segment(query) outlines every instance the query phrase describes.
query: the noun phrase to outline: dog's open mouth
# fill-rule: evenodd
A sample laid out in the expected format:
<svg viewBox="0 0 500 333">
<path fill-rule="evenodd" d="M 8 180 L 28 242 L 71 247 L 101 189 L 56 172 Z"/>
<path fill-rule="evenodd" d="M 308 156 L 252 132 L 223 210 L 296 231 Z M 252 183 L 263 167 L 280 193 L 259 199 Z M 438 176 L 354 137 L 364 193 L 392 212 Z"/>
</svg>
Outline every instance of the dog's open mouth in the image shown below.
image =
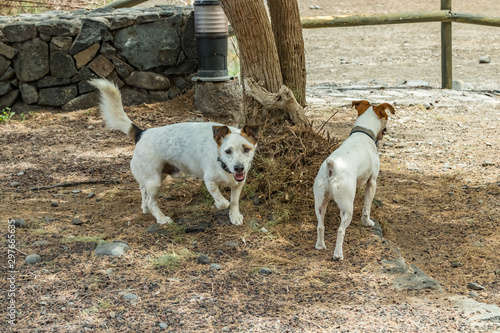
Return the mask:
<svg viewBox="0 0 500 333">
<path fill-rule="evenodd" d="M 245 178 L 245 173 L 236 173 L 234 174 L 233 175 L 235 180 L 239 182 L 244 180 Z"/>
</svg>

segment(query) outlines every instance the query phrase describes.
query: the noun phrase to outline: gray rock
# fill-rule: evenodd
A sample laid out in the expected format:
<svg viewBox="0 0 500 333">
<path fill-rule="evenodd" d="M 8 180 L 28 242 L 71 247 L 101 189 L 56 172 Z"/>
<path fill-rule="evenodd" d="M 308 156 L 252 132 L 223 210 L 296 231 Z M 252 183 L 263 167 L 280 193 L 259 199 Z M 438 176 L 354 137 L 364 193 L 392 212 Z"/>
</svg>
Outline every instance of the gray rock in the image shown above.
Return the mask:
<svg viewBox="0 0 500 333">
<path fill-rule="evenodd" d="M 71 224 L 75 225 L 79 225 L 83 224 L 83 221 L 82 220 L 78 218 L 74 218 L 73 220 L 72 218 Z"/>
<path fill-rule="evenodd" d="M 16 22 L 5 25 L 3 28 L 4 39 L 9 42 L 21 42 L 35 38 L 37 33 L 35 24 L 27 22 Z"/>
<path fill-rule="evenodd" d="M 95 197 L 95 193 L 91 192 L 87 194 L 87 198 L 89 199 Z"/>
<path fill-rule="evenodd" d="M 4 95 L 0 97 L 0 110 L 2 110 L 8 107 L 11 107 L 16 100 L 19 95 L 19 90 L 17 89 L 15 89 Z"/>
<path fill-rule="evenodd" d="M 36 25 L 37 30 L 42 33 L 51 36 L 75 36 L 79 31 L 81 26 L 81 22 L 79 20 L 54 19 L 50 20 L 45 20 L 38 23 Z"/>
<path fill-rule="evenodd" d="M 41 256 L 37 254 L 31 254 L 26 257 L 25 262 L 28 264 L 35 264 L 41 262 Z"/>
<path fill-rule="evenodd" d="M 70 78 L 78 73 L 75 64 L 73 57 L 69 54 L 68 50 L 63 49 L 51 43 L 50 46 L 50 58 L 49 56 L 50 72 L 51 76 L 58 78 Z"/>
<path fill-rule="evenodd" d="M 123 296 L 125 298 L 123 299 L 130 300 L 134 300 L 138 298 L 138 296 L 134 294 L 127 294 Z"/>
<path fill-rule="evenodd" d="M 40 94 L 38 103 L 42 105 L 55 106 L 61 106 L 69 102 L 77 96 L 78 90 L 76 85 L 71 85 L 69 86 L 57 87 L 45 88 L 40 90 Z"/>
<path fill-rule="evenodd" d="M 17 227 L 22 227 L 26 226 L 26 221 L 24 219 L 20 218 L 15 218 L 14 221 L 14 225 Z"/>
<path fill-rule="evenodd" d="M 73 42 L 73 40 L 71 37 L 65 36 L 57 36 L 52 38 L 51 39 L 51 43 L 55 45 L 61 49 L 68 50 L 71 46 Z"/>
<path fill-rule="evenodd" d="M 187 59 L 191 59 L 198 60 L 197 53 L 197 49 L 195 33 L 195 25 L 194 14 L 195 13 L 191 12 L 186 22 L 183 33 L 181 43 L 182 49 Z"/>
<path fill-rule="evenodd" d="M 480 296 L 474 291 L 470 291 L 468 295 L 470 296 L 468 297 L 477 298 Z"/>
<path fill-rule="evenodd" d="M 415 265 L 403 265 L 398 267 L 403 270 L 400 275 L 395 278 L 393 282 L 393 285 L 396 290 L 400 290 L 404 289 L 411 290 L 419 290 L 426 289 L 437 290 L 441 291 L 442 289 L 441 285 L 435 280 L 430 277 Z"/>
<path fill-rule="evenodd" d="M 134 89 L 130 88 L 123 88 L 121 91 L 124 105 L 138 105 L 144 103 L 150 103 L 151 101 L 150 97 L 146 94 Z"/>
<path fill-rule="evenodd" d="M 100 53 L 104 55 L 107 58 L 111 60 L 112 59 L 115 57 L 117 52 L 115 48 L 108 43 L 102 43 L 102 45 L 100 49 Z"/>
<path fill-rule="evenodd" d="M 124 242 L 118 241 L 114 241 L 112 242 L 99 245 L 95 250 L 95 254 L 96 256 L 103 255 L 115 256 L 119 256 L 123 254 L 130 249 L 130 246 Z"/>
<path fill-rule="evenodd" d="M 485 56 L 480 57 L 479 62 L 480 63 L 484 64 L 491 63 L 491 57 L 489 55 L 485 55 Z"/>
<path fill-rule="evenodd" d="M 4 95 L 8 93 L 12 90 L 11 85 L 9 82 L 0 82 L 0 96 Z"/>
<path fill-rule="evenodd" d="M 20 186 L 20 183 L 16 181 L 14 181 L 10 183 L 11 188 L 12 187 L 16 187 Z"/>
<path fill-rule="evenodd" d="M 198 68 L 198 63 L 197 59 L 189 59 L 191 60 L 186 60 L 180 63 L 181 64 L 172 65 L 169 67 L 164 71 L 164 75 L 181 75 L 190 74 L 196 72 L 197 66 Z"/>
<path fill-rule="evenodd" d="M 126 60 L 135 67 L 142 71 L 161 66 L 171 66 L 176 65 L 180 50 L 180 40 L 178 31 L 178 27 L 182 25 L 182 20 L 180 16 L 174 16 L 167 18 L 163 18 L 155 22 L 151 23 L 127 27 L 116 32 L 114 44 L 117 49 Z M 150 38 L 143 38 L 143 36 L 149 36 Z M 162 31 L 161 35 L 157 31 Z"/>
<path fill-rule="evenodd" d="M 215 263 L 211 263 L 213 264 L 210 264 L 209 269 L 211 271 L 218 271 L 222 268 L 221 265 Z"/>
<path fill-rule="evenodd" d="M 125 83 L 131 86 L 142 88 L 150 90 L 168 90 L 170 87 L 170 83 L 169 79 L 162 75 L 151 72 L 144 72 L 134 71 L 128 76 L 123 79 Z"/>
<path fill-rule="evenodd" d="M 227 241 L 226 246 L 234 248 L 237 248 L 239 246 L 237 242 L 228 242 Z"/>
<path fill-rule="evenodd" d="M 74 83 L 79 82 L 84 80 L 88 80 L 93 78 L 97 78 L 97 76 L 88 68 L 83 66 L 73 78 L 71 78 L 71 83 Z"/>
<path fill-rule="evenodd" d="M 211 227 L 212 225 L 209 223 L 198 223 L 200 224 L 192 225 L 187 225 L 184 230 L 185 233 L 190 233 L 205 232 L 207 228 Z"/>
<path fill-rule="evenodd" d="M 78 96 L 67 103 L 61 106 L 62 111 L 73 111 L 86 109 L 97 106 L 99 103 L 99 94 L 96 92 L 91 92 L 86 94 Z"/>
<path fill-rule="evenodd" d="M 206 265 L 210 264 L 210 260 L 208 256 L 203 254 L 197 257 L 197 261 L 202 264 L 206 264 Z"/>
<path fill-rule="evenodd" d="M 101 41 L 103 33 L 107 30 L 107 26 L 102 20 L 94 18 L 82 18 L 82 26 L 70 50 L 70 54 L 74 55 L 84 50 L 92 45 Z"/>
<path fill-rule="evenodd" d="M 272 272 L 272 270 L 268 268 L 260 268 L 259 270 L 259 274 L 264 275 L 270 275 Z"/>
<path fill-rule="evenodd" d="M 14 79 L 16 75 L 15 70 L 11 67 L 9 67 L 3 74 L 0 78 L 0 81 L 9 80 Z"/>
<path fill-rule="evenodd" d="M 128 27 L 134 25 L 137 21 L 135 17 L 124 14 L 125 15 L 121 15 L 113 16 L 109 17 L 108 20 L 110 27 L 111 31 Z"/>
<path fill-rule="evenodd" d="M 58 78 L 50 76 L 47 76 L 37 81 L 37 88 L 45 88 L 59 86 L 67 85 L 71 83 L 71 80 L 68 78 Z"/>
<path fill-rule="evenodd" d="M 115 69 L 119 76 L 123 78 L 127 77 L 134 69 L 134 68 L 122 60 L 116 57 L 115 56 L 112 60 L 113 64 L 115 65 Z"/>
<path fill-rule="evenodd" d="M 151 90 L 150 92 L 149 90 L 149 95 L 153 101 L 160 102 L 164 102 L 170 100 L 168 91 L 159 91 Z"/>
<path fill-rule="evenodd" d="M 160 329 L 164 330 L 164 329 L 168 328 L 168 325 L 166 323 L 160 322 L 159 325 Z"/>
<path fill-rule="evenodd" d="M 220 210 L 214 213 L 213 216 L 214 220 L 219 224 L 224 225 L 231 225 L 231 223 L 229 217 L 229 209 L 223 209 L 225 210 Z"/>
<path fill-rule="evenodd" d="M 13 66 L 18 79 L 23 82 L 28 82 L 38 80 L 44 77 L 50 72 L 49 61 L 49 48 L 47 43 L 38 38 L 34 38 L 22 43 L 16 43 L 15 47 L 18 51 L 17 55 L 13 60 Z"/>
<path fill-rule="evenodd" d="M 26 174 L 24 173 L 26 172 L 22 171 L 18 173 L 17 172 L 17 176 L 22 176 Z"/>
<path fill-rule="evenodd" d="M 11 64 L 11 60 L 10 60 L 6 58 L 2 55 L 0 55 L 0 76 L 3 76 L 7 71 Z M 8 83 L 7 81 L 6 83 Z"/>
<path fill-rule="evenodd" d="M 137 16 L 137 22 L 140 24 L 148 23 L 156 21 L 160 19 L 160 17 L 158 13 L 148 13 L 141 15 Z"/>
<path fill-rule="evenodd" d="M 76 62 L 76 67 L 79 69 L 86 65 L 92 60 L 99 50 L 100 46 L 100 43 L 96 43 L 81 51 L 73 56 Z"/>
<path fill-rule="evenodd" d="M 53 207 L 57 207 L 60 205 L 56 202 L 51 202 L 51 206 Z"/>
<path fill-rule="evenodd" d="M 473 290 L 484 290 L 485 288 L 485 287 L 479 284 L 474 282 L 471 282 L 467 284 L 467 288 Z"/>
<path fill-rule="evenodd" d="M 8 45 L 1 42 L 0 43 L 0 54 L 8 59 L 12 59 L 17 54 L 17 50 L 14 48 Z"/>
<path fill-rule="evenodd" d="M 464 90 L 465 88 L 465 83 L 461 80 L 453 80 L 452 84 L 452 88 L 455 90 Z"/>
<path fill-rule="evenodd" d="M 44 246 L 49 244 L 49 242 L 47 241 L 36 241 L 31 244 L 34 246 Z"/>
<path fill-rule="evenodd" d="M 38 92 L 34 84 L 20 82 L 19 89 L 20 87 L 20 92 L 24 103 L 29 104 L 33 104 L 37 102 L 38 100 Z"/>
</svg>

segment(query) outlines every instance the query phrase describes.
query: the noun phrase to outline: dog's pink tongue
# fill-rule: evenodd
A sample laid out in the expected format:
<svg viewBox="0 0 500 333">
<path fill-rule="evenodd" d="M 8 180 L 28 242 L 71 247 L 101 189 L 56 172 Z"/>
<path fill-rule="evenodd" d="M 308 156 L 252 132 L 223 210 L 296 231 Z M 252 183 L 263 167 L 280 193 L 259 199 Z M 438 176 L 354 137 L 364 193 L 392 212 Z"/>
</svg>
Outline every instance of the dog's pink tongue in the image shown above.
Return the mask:
<svg viewBox="0 0 500 333">
<path fill-rule="evenodd" d="M 238 174 L 234 174 L 234 176 L 235 180 L 239 181 L 243 181 L 245 177 L 245 174 L 244 173 L 240 173 Z"/>
</svg>

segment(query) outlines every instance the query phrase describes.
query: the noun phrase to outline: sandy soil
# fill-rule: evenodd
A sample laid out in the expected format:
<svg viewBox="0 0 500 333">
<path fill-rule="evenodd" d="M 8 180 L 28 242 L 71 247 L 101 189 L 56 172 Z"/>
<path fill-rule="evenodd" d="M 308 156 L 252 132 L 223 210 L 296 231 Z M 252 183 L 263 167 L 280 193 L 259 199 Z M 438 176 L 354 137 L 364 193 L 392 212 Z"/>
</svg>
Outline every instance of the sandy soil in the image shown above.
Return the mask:
<svg viewBox="0 0 500 333">
<path fill-rule="evenodd" d="M 0 187 L 4 200 L 0 208 L 2 234 L 7 237 L 7 219 L 24 218 L 27 226 L 16 229 L 16 295 L 17 325 L 0 322 L 1 331 L 30 332 L 160 331 L 160 322 L 171 332 L 488 332 L 500 331 L 499 323 L 479 322 L 466 309 L 457 305 L 456 296 L 469 297 L 468 282 L 475 282 L 486 288 L 473 297 L 483 303 L 500 304 L 500 211 L 499 96 L 494 92 L 443 91 L 436 89 L 410 89 L 400 81 L 425 80 L 435 87 L 439 87 L 439 25 L 426 25 L 305 30 L 308 72 L 308 115 L 319 128 L 335 112 L 324 128 L 343 141 L 355 121 L 355 111 L 348 106 L 353 99 L 367 99 L 374 103 L 389 102 L 396 106 L 396 115 L 390 118 L 390 131 L 380 146 L 381 170 L 372 214 L 382 227 L 383 239 L 359 223 L 363 190 L 358 193 L 353 224 L 347 229 L 342 263 L 331 260 L 339 210 L 331 204 L 326 225 L 326 251 L 315 251 L 316 227 L 311 193 L 300 193 L 311 207 L 299 212 L 285 212 L 286 202 L 273 209 L 266 201 L 266 193 L 245 193 L 240 203 L 246 226 L 228 226 L 216 212 L 201 182 L 193 179 L 166 180 L 159 204 L 178 224 L 151 231 L 155 219 L 141 214 L 139 189 L 128 168 L 134 145 L 122 134 L 106 130 L 96 109 L 67 113 L 41 112 L 1 124 Z M 498 90 L 498 30 L 484 27 L 456 25 L 456 78 L 477 89 Z M 364 1 L 337 2 L 314 0 L 299 2 L 304 16 L 438 9 L 439 1 L 400 2 L 391 0 L 368 4 Z M 192 93 L 168 103 L 126 108 L 135 123 L 144 128 L 199 118 L 193 111 Z M 414 264 L 441 284 L 442 290 L 397 290 L 394 284 L 395 276 L 408 277 L 411 272 L 393 275 L 384 270 L 392 260 L 402 257 L 407 264 Z M 93 256 L 97 244 L 115 240 L 127 241 L 132 250 L 117 258 Z M 500 15 L 500 8 L 492 1 L 454 1 L 455 10 Z M 177 258 L 179 266 L 154 266 L 165 253 Z M 196 261 L 199 254 L 205 254 L 222 268 L 216 271 Z M 35 265 L 24 264 L 25 256 L 37 252 L 43 261 Z M 493 63 L 479 66 L 478 57 L 490 53 Z M 186 232 L 186 226 L 208 225 L 204 232 Z M 306 167 L 301 171 L 310 176 L 318 171 Z M 1 268 L 7 272 L 7 257 L 2 257 Z M 262 267 L 271 269 L 269 276 L 259 273 Z M 2 288 L 8 286 L 7 275 L 2 275 Z M 70 223 L 75 217 L 83 221 L 80 226 Z M 124 298 L 128 293 L 139 297 L 133 301 Z M 7 304 L 7 293 L 2 293 L 1 303 Z M 308 9 L 315 4 L 323 9 Z"/>
</svg>

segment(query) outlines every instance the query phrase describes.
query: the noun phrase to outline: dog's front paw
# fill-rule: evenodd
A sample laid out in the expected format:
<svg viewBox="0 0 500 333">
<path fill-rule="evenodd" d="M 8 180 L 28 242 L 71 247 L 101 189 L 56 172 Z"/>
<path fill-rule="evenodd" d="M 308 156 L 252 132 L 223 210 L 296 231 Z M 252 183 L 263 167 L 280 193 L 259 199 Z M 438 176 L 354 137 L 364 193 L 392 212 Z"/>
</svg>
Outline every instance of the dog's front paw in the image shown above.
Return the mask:
<svg viewBox="0 0 500 333">
<path fill-rule="evenodd" d="M 344 253 L 340 252 L 334 251 L 333 258 L 335 260 L 339 260 L 339 261 L 344 259 L 343 254 Z"/>
<path fill-rule="evenodd" d="M 149 208 L 145 206 L 142 207 L 143 214 L 149 214 L 150 212 Z"/>
<path fill-rule="evenodd" d="M 231 212 L 230 210 L 229 215 L 229 217 L 232 224 L 235 225 L 241 225 L 243 222 L 243 215 L 238 212 Z"/>
<path fill-rule="evenodd" d="M 226 208 L 228 208 L 230 204 L 228 200 L 227 199 L 223 199 L 221 200 L 217 200 L 216 199 L 215 204 L 218 210 L 228 209 Z"/>
<path fill-rule="evenodd" d="M 323 243 L 317 242 L 316 246 L 315 244 L 315 249 L 319 250 L 323 250 L 326 249 L 326 245 Z"/>
<path fill-rule="evenodd" d="M 158 219 L 157 222 L 159 224 L 169 224 L 175 222 L 169 217 L 165 217 L 161 219 Z"/>
</svg>

